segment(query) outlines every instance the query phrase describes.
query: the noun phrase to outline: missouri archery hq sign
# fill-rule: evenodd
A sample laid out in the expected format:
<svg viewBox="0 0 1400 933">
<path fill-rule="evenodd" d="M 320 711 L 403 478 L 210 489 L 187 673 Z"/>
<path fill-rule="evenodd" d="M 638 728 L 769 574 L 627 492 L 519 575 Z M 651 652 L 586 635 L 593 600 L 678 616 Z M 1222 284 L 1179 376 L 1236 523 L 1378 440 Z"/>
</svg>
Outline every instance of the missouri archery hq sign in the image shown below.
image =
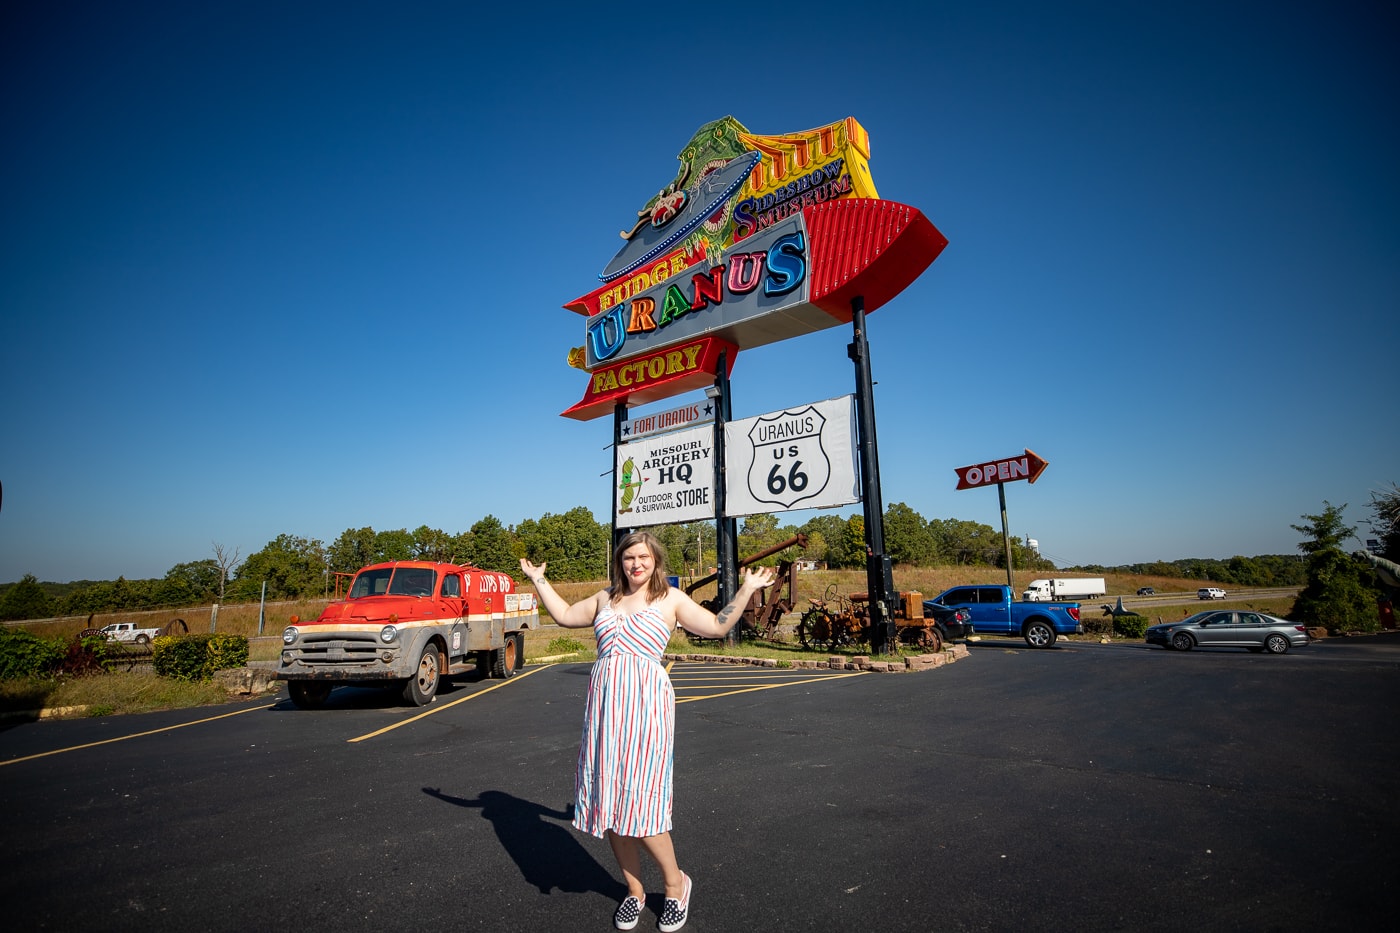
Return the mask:
<svg viewBox="0 0 1400 933">
<path fill-rule="evenodd" d="M 585 318 L 583 344 L 569 352 L 569 362 L 589 374 L 582 398 L 561 414 L 586 421 L 612 413 L 619 403 L 634 407 L 711 385 L 721 364 L 728 377 L 739 351 L 851 322 L 851 300 L 859 295 L 870 313 L 903 291 L 937 257 L 948 241 L 918 209 L 879 198 L 868 169 L 869 138 L 855 118 L 803 132 L 774 136 L 755 135 L 729 116 L 702 126 L 679 154 L 680 169 L 672 182 L 633 213 L 621 232 L 623 245 L 598 276 L 601 285 L 564 306 Z"/>
</svg>

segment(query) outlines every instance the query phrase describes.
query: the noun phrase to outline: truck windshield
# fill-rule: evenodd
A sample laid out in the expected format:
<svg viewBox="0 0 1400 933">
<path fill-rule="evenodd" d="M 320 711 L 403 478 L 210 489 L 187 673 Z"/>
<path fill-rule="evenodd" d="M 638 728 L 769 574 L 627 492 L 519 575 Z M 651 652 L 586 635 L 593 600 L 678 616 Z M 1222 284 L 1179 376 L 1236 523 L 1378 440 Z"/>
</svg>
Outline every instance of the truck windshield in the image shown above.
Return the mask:
<svg viewBox="0 0 1400 933">
<path fill-rule="evenodd" d="M 352 600 L 370 596 L 385 595 L 431 596 L 436 583 L 436 572 L 430 569 L 402 567 L 398 568 L 380 568 L 363 572 L 356 577 L 348 596 Z"/>
<path fill-rule="evenodd" d="M 436 581 L 436 572 L 431 570 L 422 568 L 397 568 L 390 584 L 389 593 L 393 595 L 422 596 L 429 596 L 433 593 Z"/>
</svg>

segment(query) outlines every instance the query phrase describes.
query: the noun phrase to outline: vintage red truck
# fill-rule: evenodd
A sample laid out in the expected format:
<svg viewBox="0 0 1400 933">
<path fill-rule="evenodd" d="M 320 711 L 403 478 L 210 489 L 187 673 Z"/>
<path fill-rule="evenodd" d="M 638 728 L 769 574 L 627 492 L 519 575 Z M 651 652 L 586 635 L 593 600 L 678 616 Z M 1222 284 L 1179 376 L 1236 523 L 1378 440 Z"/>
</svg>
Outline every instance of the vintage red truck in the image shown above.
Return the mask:
<svg viewBox="0 0 1400 933">
<path fill-rule="evenodd" d="M 432 701 L 442 679 L 475 670 L 494 677 L 509 678 L 524 664 L 524 632 L 540 627 L 536 595 L 518 592 L 510 575 L 457 564 L 422 561 L 397 561 L 368 565 L 356 573 L 345 599 L 330 603 L 316 620 L 303 621 L 294 616 L 286 629 L 276 677 L 287 682 L 292 703 L 304 709 L 323 706 L 335 686 L 380 684 L 401 687 L 405 701 L 420 707 Z"/>
</svg>

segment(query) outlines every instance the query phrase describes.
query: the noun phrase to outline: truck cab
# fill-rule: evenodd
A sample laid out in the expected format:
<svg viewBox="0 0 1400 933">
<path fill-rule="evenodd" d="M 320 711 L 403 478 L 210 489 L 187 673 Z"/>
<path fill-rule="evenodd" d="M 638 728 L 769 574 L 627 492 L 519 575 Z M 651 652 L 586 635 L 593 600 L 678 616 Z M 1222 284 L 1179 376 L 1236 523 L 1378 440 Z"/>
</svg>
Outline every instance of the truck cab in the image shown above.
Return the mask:
<svg viewBox="0 0 1400 933">
<path fill-rule="evenodd" d="M 1078 603 L 1056 602 L 1014 602 L 1011 587 L 1001 585 L 970 585 L 951 588 L 934 598 L 947 607 L 965 607 L 970 611 L 972 624 L 978 634 L 1020 635 L 1032 648 L 1052 647 L 1059 635 L 1083 633 Z"/>
<path fill-rule="evenodd" d="M 937 597 L 937 601 L 949 607 L 965 607 L 970 611 L 972 624 L 977 632 L 1005 632 L 1010 630 L 1010 602 L 1006 597 L 1005 588 L 996 586 L 961 586 L 949 590 Z"/>
</svg>

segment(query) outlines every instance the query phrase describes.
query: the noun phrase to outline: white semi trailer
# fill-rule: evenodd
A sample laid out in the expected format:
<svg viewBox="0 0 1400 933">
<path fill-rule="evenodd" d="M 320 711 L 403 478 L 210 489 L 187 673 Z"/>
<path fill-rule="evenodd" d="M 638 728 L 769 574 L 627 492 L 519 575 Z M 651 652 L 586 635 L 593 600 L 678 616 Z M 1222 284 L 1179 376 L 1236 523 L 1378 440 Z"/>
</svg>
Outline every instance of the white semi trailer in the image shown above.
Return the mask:
<svg viewBox="0 0 1400 933">
<path fill-rule="evenodd" d="M 1033 580 L 1024 592 L 1022 598 L 1024 602 L 1078 601 L 1104 596 L 1106 592 L 1105 579 L 1100 577 L 1093 578 L 1057 578 Z"/>
</svg>

